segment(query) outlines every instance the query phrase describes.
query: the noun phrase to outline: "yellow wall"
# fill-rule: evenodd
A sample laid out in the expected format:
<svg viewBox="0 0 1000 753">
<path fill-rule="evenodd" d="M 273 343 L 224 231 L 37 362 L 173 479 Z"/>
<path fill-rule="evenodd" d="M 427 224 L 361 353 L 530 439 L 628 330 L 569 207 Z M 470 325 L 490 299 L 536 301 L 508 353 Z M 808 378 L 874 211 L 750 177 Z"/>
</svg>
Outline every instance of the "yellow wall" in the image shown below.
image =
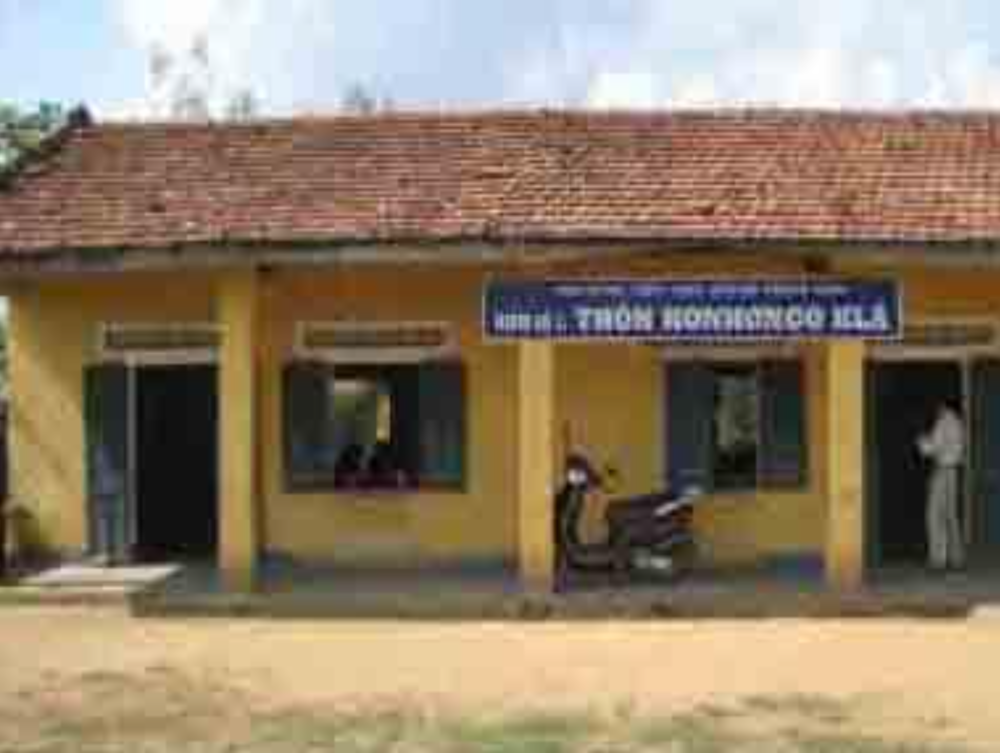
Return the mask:
<svg viewBox="0 0 1000 753">
<path fill-rule="evenodd" d="M 30 508 L 38 518 L 42 546 L 70 551 L 83 549 L 86 536 L 83 415 L 83 366 L 96 358 L 99 324 L 106 321 L 145 322 L 188 320 L 211 321 L 214 317 L 211 281 L 197 276 L 176 274 L 163 276 L 129 275 L 118 279 L 94 278 L 84 283 L 68 281 L 38 285 L 22 284 L 9 289 L 10 313 L 11 468 L 12 502 Z"/>
<path fill-rule="evenodd" d="M 517 543 L 515 431 L 514 405 L 510 401 L 516 381 L 516 352 L 512 346 L 483 346 L 479 336 L 482 274 L 476 271 L 417 268 L 403 270 L 377 266 L 353 272 L 283 271 L 267 276 L 262 310 L 264 359 L 262 429 L 265 433 L 264 506 L 265 546 L 272 550 L 313 558 L 404 564 L 420 560 L 513 558 Z M 466 373 L 468 450 L 465 492 L 430 491 L 403 495 L 285 492 L 281 469 L 281 366 L 292 357 L 295 321 L 326 320 L 339 317 L 394 320 L 415 319 L 456 322 Z"/>
<path fill-rule="evenodd" d="M 454 558 L 513 559 L 517 550 L 516 347 L 483 344 L 478 333 L 483 269 L 370 266 L 365 268 L 277 270 L 260 276 L 261 413 L 258 420 L 263 440 L 261 545 L 267 550 L 313 559 L 401 564 Z M 282 483 L 281 367 L 292 354 L 295 321 L 339 318 L 444 320 L 456 323 L 468 379 L 468 488 L 462 492 L 432 492 L 385 496 L 287 492 Z M 82 368 L 94 358 L 98 323 L 105 321 L 204 321 L 218 318 L 216 280 L 208 274 L 155 275 L 151 273 L 28 284 L 11 289 L 12 476 L 14 499 L 36 510 L 47 545 L 63 550 L 81 549 L 85 535 Z M 663 363 L 656 349 L 642 346 L 558 345 L 556 351 L 556 443 L 561 446 L 569 439 L 620 469 L 622 494 L 656 487 L 663 475 Z M 742 561 L 773 552 L 822 552 L 826 538 L 823 347 L 811 345 L 806 349 L 811 447 L 809 488 L 799 493 L 762 492 L 709 499 L 699 512 L 698 525 L 709 558 L 719 562 Z M 1000 275 L 935 269 L 903 274 L 908 315 L 1000 314 Z M 723 275 L 796 273 L 797 264 L 769 257 L 700 260 L 690 257 L 633 258 L 626 263 L 555 265 L 533 268 L 533 275 Z M 841 270 L 881 277 L 889 272 L 872 267 Z M 593 536 L 600 534 L 600 515 L 595 511 L 588 526 Z"/>
<path fill-rule="evenodd" d="M 306 558 L 398 564 L 450 558 L 513 558 L 516 547 L 514 416 L 508 400 L 515 382 L 516 355 L 512 346 L 483 347 L 478 340 L 481 273 L 458 270 L 389 270 L 380 266 L 363 272 L 278 272 L 265 275 L 261 286 L 261 430 L 263 434 L 263 548 Z M 339 318 L 429 319 L 460 322 L 459 337 L 467 370 L 469 451 L 467 488 L 461 492 L 424 492 L 402 495 L 311 493 L 286 493 L 282 482 L 281 365 L 292 356 L 295 321 Z M 100 322 L 211 321 L 218 317 L 217 281 L 210 276 L 137 275 L 24 285 L 10 289 L 13 498 L 38 516 L 44 546 L 70 553 L 84 548 L 86 535 L 83 415 L 83 367 L 97 358 L 97 333 Z"/>
<path fill-rule="evenodd" d="M 640 345 L 568 345 L 558 347 L 558 399 L 561 431 L 565 437 L 568 422 L 571 443 L 582 445 L 602 465 L 608 463 L 619 471 L 620 481 L 612 496 L 639 493 L 661 485 L 666 475 L 665 460 L 664 353 L 657 348 Z M 806 387 L 809 392 L 807 424 L 811 440 L 809 486 L 799 491 L 764 491 L 712 496 L 697 507 L 696 524 L 702 556 L 713 563 L 725 564 L 741 562 L 776 553 L 822 553 L 824 539 L 825 499 L 822 491 L 824 406 L 822 347 L 803 347 L 806 364 Z M 557 276 L 673 277 L 801 274 L 799 263 L 772 258 L 720 257 L 705 259 L 689 257 L 640 257 L 608 263 L 554 265 L 541 273 Z M 588 536 L 598 539 L 603 533 L 603 508 L 593 507 L 586 522 Z"/>
</svg>

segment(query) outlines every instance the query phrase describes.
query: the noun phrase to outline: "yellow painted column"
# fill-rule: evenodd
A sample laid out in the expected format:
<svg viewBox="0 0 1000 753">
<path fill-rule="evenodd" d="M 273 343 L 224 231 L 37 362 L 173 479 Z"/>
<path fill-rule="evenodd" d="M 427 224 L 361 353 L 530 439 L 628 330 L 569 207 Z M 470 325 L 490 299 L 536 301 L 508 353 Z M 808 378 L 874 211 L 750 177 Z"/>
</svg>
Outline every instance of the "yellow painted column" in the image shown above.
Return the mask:
<svg viewBox="0 0 1000 753">
<path fill-rule="evenodd" d="M 519 541 L 519 567 L 522 583 L 533 590 L 551 590 L 554 584 L 553 498 L 556 480 L 555 349 L 551 342 L 523 342 L 518 345 L 519 353 L 518 377 L 518 489 Z"/>
<path fill-rule="evenodd" d="M 226 274 L 220 281 L 218 292 L 218 317 L 223 331 L 219 375 L 220 505 L 219 516 L 219 564 L 226 588 L 236 591 L 251 591 L 255 587 L 260 543 L 259 452 L 259 390 L 260 368 L 258 361 L 259 303 L 259 277 L 254 270 L 241 270 Z"/>
<path fill-rule="evenodd" d="M 859 340 L 845 340 L 828 343 L 825 374 L 827 406 L 826 471 L 827 523 L 825 564 L 827 583 L 837 590 L 852 590 L 861 587 L 864 581 L 865 538 L 864 489 L 864 342 Z"/>
</svg>

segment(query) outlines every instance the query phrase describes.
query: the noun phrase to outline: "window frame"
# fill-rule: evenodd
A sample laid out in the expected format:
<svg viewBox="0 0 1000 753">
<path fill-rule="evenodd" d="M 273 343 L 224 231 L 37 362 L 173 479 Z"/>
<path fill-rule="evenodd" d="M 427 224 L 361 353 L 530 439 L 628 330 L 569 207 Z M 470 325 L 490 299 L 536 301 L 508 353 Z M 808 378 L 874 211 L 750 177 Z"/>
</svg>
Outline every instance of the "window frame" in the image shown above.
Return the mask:
<svg viewBox="0 0 1000 753">
<path fill-rule="evenodd" d="M 697 346 L 683 347 L 664 355 L 662 361 L 665 366 L 689 364 L 698 364 L 712 374 L 713 386 L 718 371 L 728 369 L 752 369 L 758 390 L 758 400 L 756 429 L 757 437 L 757 451 L 754 482 L 749 486 L 721 488 L 715 486 L 715 444 L 716 428 L 713 414 L 710 418 L 710 441 L 708 463 L 710 494 L 725 497 L 741 497 L 754 496 L 764 493 L 806 493 L 812 488 L 813 472 L 810 403 L 810 379 L 807 359 L 802 348 L 792 343 L 779 343 L 760 347 L 736 346 Z M 764 427 L 766 416 L 763 376 L 768 363 L 796 363 L 800 371 L 801 403 L 801 430 L 805 444 L 802 457 L 801 478 L 796 483 L 783 485 L 766 482 L 765 468 Z M 669 400 L 669 391 L 664 391 L 662 399 Z M 665 408 L 668 412 L 672 409 L 668 403 Z M 667 475 L 671 472 L 668 466 Z"/>
<path fill-rule="evenodd" d="M 366 367 L 417 364 L 425 362 L 459 361 L 458 340 L 454 325 L 438 320 L 372 320 L 334 319 L 299 321 L 295 324 L 293 358 L 347 366 L 351 365 Z M 367 345 L 318 343 L 314 340 L 338 336 L 375 338 L 375 342 Z M 416 345 L 406 342 L 409 334 L 415 332 L 435 333 L 438 341 L 431 345 Z M 376 342 L 379 336 L 386 338 L 384 342 Z M 395 336 L 400 342 L 392 342 Z"/>
<path fill-rule="evenodd" d="M 296 467 L 292 461 L 294 439 L 291 422 L 294 411 L 291 408 L 294 397 L 292 393 L 291 377 L 295 368 L 301 372 L 311 368 L 327 370 L 330 365 L 313 359 L 291 358 L 282 364 L 279 375 L 280 411 L 279 425 L 281 434 L 281 479 L 284 492 L 292 494 L 304 494 L 328 491 L 334 489 L 333 469 L 326 469 L 318 471 L 309 471 Z"/>
<path fill-rule="evenodd" d="M 309 365 L 320 370 L 324 379 L 336 378 L 338 370 L 346 372 L 348 379 L 370 374 L 398 369 L 412 369 L 418 373 L 424 366 L 449 365 L 461 370 L 465 380 L 468 366 L 463 359 L 452 357 L 403 361 L 360 362 L 356 360 L 336 361 L 328 359 L 304 358 L 294 355 L 284 363 L 281 374 L 281 431 L 283 440 L 281 474 L 285 492 L 293 494 L 325 493 L 344 496 L 367 497 L 411 496 L 426 493 L 466 494 L 469 487 L 470 438 L 469 433 L 469 396 L 467 388 L 462 391 L 460 413 L 462 445 L 462 463 L 460 479 L 454 482 L 420 480 L 422 472 L 418 469 L 415 482 L 404 485 L 347 486 L 337 483 L 334 470 L 310 473 L 293 469 L 290 463 L 292 430 L 288 423 L 291 418 L 289 414 L 288 370 L 296 364 Z M 418 463 L 423 461 L 418 452 Z M 331 415 L 325 420 L 333 420 Z"/>
<path fill-rule="evenodd" d="M 225 327 L 215 322 L 195 320 L 168 320 L 164 321 L 100 321 L 96 327 L 95 358 L 97 363 L 119 363 L 131 366 L 218 364 L 220 358 L 219 353 L 226 335 Z M 115 342 L 119 336 L 139 338 L 139 342 L 125 343 Z M 184 343 L 183 338 L 188 335 L 194 337 L 198 343 Z M 172 337 L 183 341 L 179 344 L 168 343 Z M 144 334 L 153 341 L 144 343 L 140 340 Z"/>
</svg>

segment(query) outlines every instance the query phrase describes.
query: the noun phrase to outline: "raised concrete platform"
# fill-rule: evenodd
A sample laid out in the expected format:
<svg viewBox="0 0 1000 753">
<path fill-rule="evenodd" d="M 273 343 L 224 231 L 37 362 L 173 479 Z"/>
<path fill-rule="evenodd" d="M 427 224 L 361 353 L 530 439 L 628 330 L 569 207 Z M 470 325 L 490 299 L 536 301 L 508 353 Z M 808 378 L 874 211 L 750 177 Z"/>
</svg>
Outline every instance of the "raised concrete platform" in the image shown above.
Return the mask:
<svg viewBox="0 0 1000 753">
<path fill-rule="evenodd" d="M 133 565 L 118 567 L 109 567 L 85 563 L 65 563 L 34 569 L 13 577 L 6 585 L 0 586 L 0 603 L 109 604 L 129 604 L 130 599 L 148 589 L 156 589 L 180 574 L 184 566 L 177 564 L 149 565 Z"/>
<path fill-rule="evenodd" d="M 136 565 L 120 567 L 107 567 L 84 564 L 63 564 L 26 575 L 18 581 L 18 586 L 61 588 L 83 588 L 97 586 L 132 588 L 142 588 L 161 583 L 179 573 L 183 566 L 178 564 L 150 565 Z"/>
<path fill-rule="evenodd" d="M 615 587 L 595 583 L 561 594 L 524 592 L 512 571 L 480 570 L 401 572 L 274 567 L 265 568 L 259 592 L 243 595 L 225 593 L 210 572 L 190 570 L 134 597 L 132 604 L 138 614 L 221 616 L 236 614 L 278 618 L 437 619 L 511 620 L 523 619 L 681 619 L 903 617 L 954 618 L 1000 614 L 1000 572 L 993 571 L 933 577 L 919 570 L 885 573 L 866 589 L 848 594 L 831 592 L 823 582 L 822 573 L 803 570 L 701 574 L 673 584 Z"/>
</svg>

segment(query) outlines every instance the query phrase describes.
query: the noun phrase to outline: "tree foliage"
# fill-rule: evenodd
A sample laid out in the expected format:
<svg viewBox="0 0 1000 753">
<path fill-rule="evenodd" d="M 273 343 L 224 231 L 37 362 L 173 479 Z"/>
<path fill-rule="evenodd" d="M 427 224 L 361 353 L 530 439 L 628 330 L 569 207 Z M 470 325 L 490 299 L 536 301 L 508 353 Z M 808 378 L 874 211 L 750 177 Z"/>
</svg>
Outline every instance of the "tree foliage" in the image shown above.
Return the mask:
<svg viewBox="0 0 1000 753">
<path fill-rule="evenodd" d="M 228 88 L 220 85 L 217 63 L 209 37 L 198 36 L 188 49 L 177 52 L 156 46 L 150 51 L 147 63 L 147 71 L 150 88 L 150 111 L 154 116 L 174 120 L 193 122 L 208 122 L 220 117 L 230 120 L 251 120 L 261 113 L 261 101 L 252 87 Z M 389 97 L 380 93 L 373 87 L 357 81 L 344 88 L 340 101 L 340 111 L 364 115 L 395 110 L 395 102 Z"/>
<path fill-rule="evenodd" d="M 35 109 L 26 110 L 13 105 L 0 102 L 0 170 L 8 166 L 24 154 L 38 148 L 44 139 L 56 130 L 66 121 L 66 111 L 62 106 L 51 102 L 42 102 Z"/>
<path fill-rule="evenodd" d="M 40 147 L 45 138 L 57 130 L 65 122 L 67 114 L 63 107 L 55 103 L 43 102 L 33 109 L 26 110 L 11 104 L 0 102 L 0 176 L 21 157 Z M 7 336 L 6 308 L 1 308 L 0 313 L 0 401 L 5 400 L 7 391 Z"/>
<path fill-rule="evenodd" d="M 341 101 L 341 109 L 345 112 L 353 114 L 368 115 L 379 112 L 391 111 L 395 108 L 395 104 L 391 98 L 377 94 L 370 88 L 359 82 L 355 82 L 346 89 Z"/>
<path fill-rule="evenodd" d="M 259 99 L 252 89 L 244 88 L 223 92 L 218 91 L 216 68 L 209 38 L 202 36 L 197 38 L 185 53 L 177 54 L 158 47 L 151 51 L 148 62 L 148 70 L 154 114 L 168 119 L 192 122 L 206 122 L 218 117 L 234 120 L 248 120 L 257 116 L 260 109 Z"/>
</svg>

